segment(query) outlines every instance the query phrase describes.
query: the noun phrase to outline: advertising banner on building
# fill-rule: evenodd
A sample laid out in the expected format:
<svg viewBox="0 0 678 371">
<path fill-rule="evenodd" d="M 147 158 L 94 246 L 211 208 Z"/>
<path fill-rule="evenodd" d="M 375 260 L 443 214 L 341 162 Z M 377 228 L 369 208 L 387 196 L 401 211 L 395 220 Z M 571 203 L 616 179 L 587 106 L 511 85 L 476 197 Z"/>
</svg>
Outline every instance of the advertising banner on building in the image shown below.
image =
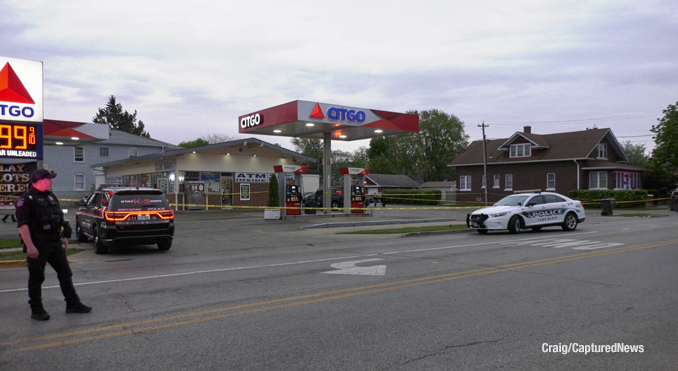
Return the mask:
<svg viewBox="0 0 678 371">
<path fill-rule="evenodd" d="M 30 163 L 10 164 L 0 164 L 0 209 L 14 209 L 14 205 L 18 197 L 30 188 L 30 174 L 37 169 L 37 162 L 28 162 Z"/>
</svg>

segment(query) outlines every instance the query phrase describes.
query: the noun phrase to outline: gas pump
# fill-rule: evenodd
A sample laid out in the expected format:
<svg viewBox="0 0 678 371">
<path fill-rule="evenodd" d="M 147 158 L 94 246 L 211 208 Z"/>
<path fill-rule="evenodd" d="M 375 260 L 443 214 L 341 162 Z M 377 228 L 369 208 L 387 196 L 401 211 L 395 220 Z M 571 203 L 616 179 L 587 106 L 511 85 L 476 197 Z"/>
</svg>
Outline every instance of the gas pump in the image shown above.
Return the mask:
<svg viewBox="0 0 678 371">
<path fill-rule="evenodd" d="M 281 220 L 287 215 L 301 215 L 301 203 L 303 196 L 301 175 L 306 173 L 307 166 L 291 165 L 276 165 L 274 168 L 274 172 L 279 174 L 279 184 L 284 184 L 284 187 L 279 187 L 281 203 L 284 207 L 281 211 Z M 289 179 L 288 180 L 287 175 L 291 173 L 293 178 Z"/>
<path fill-rule="evenodd" d="M 358 213 L 366 213 L 365 206 L 365 175 L 369 174 L 369 169 L 365 168 L 340 168 L 340 174 L 344 175 L 344 206 L 345 204 L 344 212 L 345 214 Z M 352 176 L 356 175 L 356 181 L 354 185 L 352 182 Z"/>
</svg>

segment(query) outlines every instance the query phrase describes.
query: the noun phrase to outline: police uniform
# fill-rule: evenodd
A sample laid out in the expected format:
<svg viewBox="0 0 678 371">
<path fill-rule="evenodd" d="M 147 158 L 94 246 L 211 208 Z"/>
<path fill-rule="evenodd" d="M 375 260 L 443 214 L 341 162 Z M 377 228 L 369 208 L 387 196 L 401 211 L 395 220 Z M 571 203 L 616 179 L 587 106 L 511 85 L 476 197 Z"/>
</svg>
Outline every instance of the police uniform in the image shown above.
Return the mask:
<svg viewBox="0 0 678 371">
<path fill-rule="evenodd" d="M 48 320 L 49 316 L 42 305 L 41 286 L 45 279 L 45 266 L 48 262 L 57 273 L 61 289 L 67 303 L 66 313 L 85 313 L 91 311 L 91 307 L 86 306 L 80 302 L 72 281 L 72 274 L 61 238 L 70 238 L 72 231 L 64 219 L 64 215 L 56 196 L 49 190 L 43 192 L 32 186 L 28 191 L 21 195 L 16 204 L 17 227 L 28 226 L 31 239 L 40 254 L 36 259 L 27 256 L 27 262 L 29 274 L 28 289 L 33 319 Z M 45 177 L 53 178 L 57 174 L 53 174 Z M 37 170 L 36 172 L 46 172 L 46 170 Z M 24 242 L 24 252 L 26 252 L 26 246 Z"/>
</svg>

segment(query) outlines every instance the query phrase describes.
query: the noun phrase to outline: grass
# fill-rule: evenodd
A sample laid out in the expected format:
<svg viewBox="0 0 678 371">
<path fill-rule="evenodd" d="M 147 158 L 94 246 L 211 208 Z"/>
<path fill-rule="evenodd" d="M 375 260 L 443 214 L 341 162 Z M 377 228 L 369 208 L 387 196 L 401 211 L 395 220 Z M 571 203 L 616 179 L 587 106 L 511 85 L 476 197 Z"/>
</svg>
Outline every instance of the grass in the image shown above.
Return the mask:
<svg viewBox="0 0 678 371">
<path fill-rule="evenodd" d="M 22 247 L 20 239 L 0 239 L 0 261 L 4 261 L 25 260 L 27 255 L 21 251 L 3 251 L 3 249 L 18 248 Z M 69 247 L 65 254 L 70 255 L 80 252 L 85 250 L 83 249 L 70 247 L 72 244 L 78 242 L 72 239 L 69 243 Z"/>
<path fill-rule="evenodd" d="M 464 230 L 468 229 L 466 225 L 442 225 L 440 226 L 412 227 L 399 228 L 393 229 L 376 229 L 359 231 L 349 232 L 343 232 L 338 234 L 400 234 L 409 233 L 426 232 L 449 231 L 460 230 Z"/>
<path fill-rule="evenodd" d="M 0 251 L 0 261 L 13 261 L 17 260 L 24 261 L 26 258 L 26 254 L 21 251 L 10 251 L 4 252 Z M 75 254 L 85 250 L 84 249 L 76 248 L 71 248 L 70 246 L 66 252 L 67 256 Z"/>
<path fill-rule="evenodd" d="M 21 241 L 17 238 L 18 239 L 0 239 L 0 249 L 11 248 L 22 247 Z"/>
</svg>

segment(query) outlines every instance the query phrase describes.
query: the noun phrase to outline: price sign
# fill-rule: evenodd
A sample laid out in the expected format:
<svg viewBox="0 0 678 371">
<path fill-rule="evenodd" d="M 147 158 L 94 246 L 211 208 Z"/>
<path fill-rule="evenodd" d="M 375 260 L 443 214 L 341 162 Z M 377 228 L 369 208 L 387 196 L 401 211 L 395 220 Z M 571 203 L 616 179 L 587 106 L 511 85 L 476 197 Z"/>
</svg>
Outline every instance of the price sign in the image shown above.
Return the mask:
<svg viewBox="0 0 678 371">
<path fill-rule="evenodd" d="M 0 158 L 18 158 L 39 159 L 43 159 L 43 128 L 41 124 L 24 124 L 0 122 Z"/>
</svg>

